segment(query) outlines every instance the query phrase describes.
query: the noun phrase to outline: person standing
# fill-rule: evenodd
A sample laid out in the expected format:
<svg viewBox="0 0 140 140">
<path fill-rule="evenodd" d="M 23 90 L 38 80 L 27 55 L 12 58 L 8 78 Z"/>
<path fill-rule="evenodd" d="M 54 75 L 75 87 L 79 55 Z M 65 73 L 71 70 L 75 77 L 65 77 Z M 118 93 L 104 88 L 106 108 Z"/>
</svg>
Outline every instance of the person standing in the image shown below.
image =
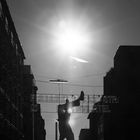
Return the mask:
<svg viewBox="0 0 140 140">
<path fill-rule="evenodd" d="M 66 103 L 64 104 L 59 104 L 58 107 L 58 114 L 59 130 L 60 136 L 59 140 L 64 140 L 66 138 L 68 140 L 74 140 L 74 135 L 70 126 L 69 123 L 71 113 L 69 112 L 69 108 L 77 106 L 80 106 L 80 101 L 83 101 L 84 99 L 84 93 L 82 90 L 81 93 L 78 99 L 75 100 L 71 102 L 70 103 L 68 99 L 66 99 Z"/>
</svg>

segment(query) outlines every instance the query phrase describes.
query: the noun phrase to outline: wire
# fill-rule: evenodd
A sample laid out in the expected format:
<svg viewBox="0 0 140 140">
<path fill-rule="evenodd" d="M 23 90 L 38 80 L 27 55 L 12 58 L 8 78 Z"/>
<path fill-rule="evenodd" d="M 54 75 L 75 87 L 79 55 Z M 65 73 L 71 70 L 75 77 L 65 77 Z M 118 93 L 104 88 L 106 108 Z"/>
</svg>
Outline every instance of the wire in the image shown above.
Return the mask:
<svg viewBox="0 0 140 140">
<path fill-rule="evenodd" d="M 87 87 L 104 87 L 101 85 L 93 85 L 95 86 L 91 85 L 86 85 L 76 84 L 72 84 L 68 83 L 70 84 L 67 83 L 66 85 L 74 86 Z"/>
<path fill-rule="evenodd" d="M 82 76 L 76 76 L 76 78 L 82 78 L 89 77 L 102 76 L 106 74 L 107 73 L 93 73 L 95 74 L 90 74 Z M 49 77 L 45 75 L 39 75 L 35 74 L 35 76 L 42 77 L 46 77 L 48 79 L 60 79 L 58 78 L 54 77 L 56 78 L 52 77 Z"/>
<path fill-rule="evenodd" d="M 75 86 L 84 87 L 103 87 L 103 85 L 93 85 L 95 86 L 91 85 L 87 85 L 75 84 L 67 83 L 63 83 L 63 84 L 71 86 Z M 51 84 L 59 84 L 57 83 L 51 83 L 48 81 L 40 80 L 36 80 L 36 82 L 46 83 Z"/>
</svg>

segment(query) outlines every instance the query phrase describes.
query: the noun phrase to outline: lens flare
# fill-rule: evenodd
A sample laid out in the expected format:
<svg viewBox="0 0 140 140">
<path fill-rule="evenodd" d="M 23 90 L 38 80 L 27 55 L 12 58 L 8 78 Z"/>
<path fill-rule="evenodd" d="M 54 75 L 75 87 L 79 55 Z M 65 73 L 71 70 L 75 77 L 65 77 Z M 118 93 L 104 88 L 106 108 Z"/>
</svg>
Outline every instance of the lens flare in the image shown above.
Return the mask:
<svg viewBox="0 0 140 140">
<path fill-rule="evenodd" d="M 68 108 L 68 113 L 72 113 L 72 108 Z"/>
</svg>

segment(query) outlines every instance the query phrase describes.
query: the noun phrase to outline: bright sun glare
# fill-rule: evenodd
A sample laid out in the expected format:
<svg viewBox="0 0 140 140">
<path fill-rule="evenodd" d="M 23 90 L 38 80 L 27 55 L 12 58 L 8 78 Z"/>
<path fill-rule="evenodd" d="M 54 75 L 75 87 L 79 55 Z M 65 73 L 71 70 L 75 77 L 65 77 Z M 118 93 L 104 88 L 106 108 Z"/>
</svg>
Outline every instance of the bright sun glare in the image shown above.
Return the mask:
<svg viewBox="0 0 140 140">
<path fill-rule="evenodd" d="M 62 20 L 58 24 L 58 26 L 55 31 L 55 45 L 59 47 L 59 48 L 62 52 L 67 53 L 72 56 L 76 54 L 78 52 L 85 49 L 85 48 L 89 42 L 89 38 L 88 34 L 84 31 L 84 27 L 78 23 L 78 24 L 75 22 L 71 21 L 67 22 Z"/>
<path fill-rule="evenodd" d="M 72 113 L 72 108 L 69 108 L 68 111 L 70 113 Z"/>
</svg>

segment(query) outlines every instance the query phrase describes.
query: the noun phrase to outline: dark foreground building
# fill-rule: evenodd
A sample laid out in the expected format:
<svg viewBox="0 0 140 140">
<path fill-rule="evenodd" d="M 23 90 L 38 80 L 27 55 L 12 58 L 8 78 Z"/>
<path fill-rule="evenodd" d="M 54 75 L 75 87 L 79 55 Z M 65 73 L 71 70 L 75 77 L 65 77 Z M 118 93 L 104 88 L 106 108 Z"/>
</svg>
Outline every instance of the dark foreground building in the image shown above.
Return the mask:
<svg viewBox="0 0 140 140">
<path fill-rule="evenodd" d="M 98 101 L 100 102 L 95 103 L 93 107 L 93 111 L 90 113 L 88 117 L 90 125 L 89 124 L 90 128 L 90 136 L 89 140 L 91 139 L 96 140 L 103 140 L 104 133 L 103 124 L 103 117 L 105 112 L 106 111 L 102 109 L 105 108 L 102 106 L 104 106 L 102 101 Z"/>
<path fill-rule="evenodd" d="M 104 134 L 103 121 L 104 113 L 109 113 L 105 111 L 108 111 L 106 110 L 105 110 L 104 105 L 101 99 L 100 101 L 95 103 L 93 107 L 93 110 L 89 113 L 88 117 L 89 121 L 89 129 L 81 129 L 79 137 L 79 140 L 104 140 Z"/>
<path fill-rule="evenodd" d="M 138 139 L 139 137 L 139 130 L 140 124 L 139 126 L 140 110 L 139 98 L 140 90 L 140 46 L 120 46 L 117 51 L 114 58 L 114 67 L 109 70 L 104 78 L 104 94 L 102 98 L 101 97 L 101 101 L 94 104 L 93 110 L 89 115 L 90 125 L 89 129 L 82 129 L 79 136 L 79 140 L 125 140 L 132 139 L 130 140 Z M 103 105 L 103 110 L 101 110 L 100 105 Z M 100 109 L 96 110 L 97 105 Z"/>
<path fill-rule="evenodd" d="M 0 139 L 3 140 L 16 140 L 23 139 L 24 136 L 23 131 L 23 114 L 22 112 L 23 98 L 22 75 L 22 70 L 23 62 L 25 58 L 19 39 L 17 34 L 12 20 L 10 14 L 8 7 L 5 0 L 0 0 Z"/>
<path fill-rule="evenodd" d="M 104 139 L 107 140 L 118 140 L 137 139 L 139 136 L 138 130 L 139 126 L 139 110 L 140 106 L 139 102 L 140 86 L 140 46 L 120 46 L 116 53 L 115 57 L 114 58 L 114 68 L 111 69 L 104 78 L 104 94 L 107 95 L 115 96 L 119 99 L 117 104 L 110 104 L 111 112 L 108 116 L 106 114 L 104 117 Z"/>
<path fill-rule="evenodd" d="M 37 87 L 35 86 L 35 82 L 33 74 L 31 74 L 30 66 L 25 66 L 24 63 L 25 56 L 19 39 L 13 22 L 6 2 L 5 0 L 0 0 L 0 140 L 45 140 L 45 137 L 46 133 L 44 129 L 44 121 L 41 116 L 40 107 L 40 105 L 36 103 L 36 97 Z"/>
<path fill-rule="evenodd" d="M 40 105 L 38 104 L 37 103 L 37 98 L 36 100 L 37 94 L 37 90 L 38 90 L 35 84 L 35 82 L 34 75 L 32 74 L 30 65 L 24 65 L 23 69 L 24 73 L 23 79 L 24 95 L 23 115 L 24 116 L 23 121 L 23 128 L 25 137 L 23 138 L 26 140 L 45 140 L 46 132 L 44 128 L 44 124 L 45 125 L 43 118 L 42 120 Z"/>
</svg>

